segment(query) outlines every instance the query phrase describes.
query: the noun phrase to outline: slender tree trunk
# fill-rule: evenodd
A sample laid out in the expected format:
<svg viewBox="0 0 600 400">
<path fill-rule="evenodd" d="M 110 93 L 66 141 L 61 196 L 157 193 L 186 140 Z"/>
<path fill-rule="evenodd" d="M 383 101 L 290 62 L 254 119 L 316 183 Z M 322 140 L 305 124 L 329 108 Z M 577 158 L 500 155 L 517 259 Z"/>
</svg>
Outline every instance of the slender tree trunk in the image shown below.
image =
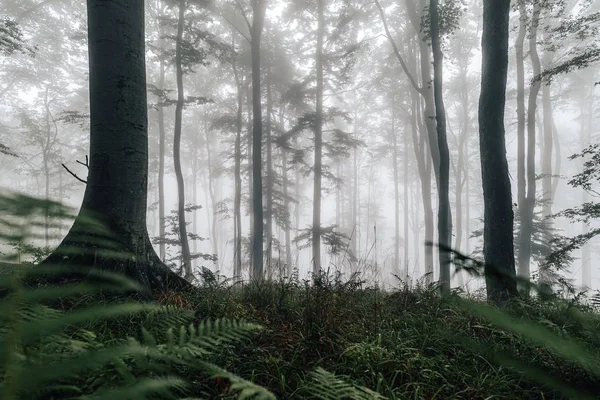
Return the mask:
<svg viewBox="0 0 600 400">
<path fill-rule="evenodd" d="M 542 214 L 544 229 L 544 242 L 551 243 L 552 237 L 550 230 L 552 226 L 552 207 L 554 199 L 553 180 L 553 171 L 552 167 L 554 148 L 554 124 L 550 85 L 545 83 L 542 88 L 543 108 L 543 127 L 544 137 L 543 135 L 544 150 L 542 154 L 542 189 L 543 193 L 542 202 Z M 545 69 L 549 68 L 554 58 L 554 51 L 547 49 L 544 53 L 542 64 Z M 540 272 L 540 281 L 546 283 L 550 283 L 550 277 L 545 269 L 541 267 Z M 549 35 L 544 32 L 544 38 L 549 40 Z M 549 253 L 544 255 L 548 257 Z"/>
<path fill-rule="evenodd" d="M 460 122 L 462 126 L 458 141 L 458 156 L 456 170 L 456 190 L 455 194 L 456 210 L 456 237 L 455 248 L 459 251 L 463 251 L 462 244 L 464 234 L 463 223 L 463 194 L 466 182 L 468 178 L 466 171 L 468 160 L 465 156 L 465 152 L 468 146 L 470 121 L 469 120 L 469 103 L 470 103 L 468 82 L 467 63 L 461 63 L 460 71 L 461 87 L 461 96 L 462 110 Z M 459 287 L 464 287 L 464 279 L 462 270 L 456 272 Z M 468 241 L 468 229 L 467 231 L 467 243 Z"/>
<path fill-rule="evenodd" d="M 323 63 L 322 58 L 323 54 L 324 26 L 324 0 L 317 0 L 317 39 L 315 59 L 316 61 L 316 101 L 314 143 L 314 171 L 313 212 L 312 231 L 313 275 L 318 274 L 321 268 L 321 201 L 322 179 L 322 139 L 323 117 Z"/>
<path fill-rule="evenodd" d="M 402 276 L 400 264 L 400 208 L 399 180 L 398 151 L 398 143 L 395 122 L 394 99 L 392 99 L 391 115 L 392 151 L 392 161 L 394 185 L 394 269 L 398 276 Z M 406 202 L 404 206 L 406 209 Z"/>
<path fill-rule="evenodd" d="M 593 127 L 594 93 L 594 88 L 592 85 L 589 90 L 589 94 L 582 105 L 587 105 L 587 110 L 585 113 L 582 106 L 582 112 L 580 136 L 582 150 L 591 144 L 591 134 Z M 591 255 L 591 247 L 589 242 L 583 246 L 581 252 L 582 270 L 582 287 L 584 290 L 592 288 L 592 273 L 591 266 L 592 262 Z M 584 204 L 589 201 L 589 193 L 584 189 L 582 196 L 582 203 Z M 588 224 L 582 223 L 582 234 L 588 234 L 590 228 Z"/>
<path fill-rule="evenodd" d="M 270 77 L 270 70 L 267 74 L 266 88 L 267 100 L 267 111 L 265 131 L 266 137 L 266 187 L 266 208 L 265 216 L 266 220 L 265 227 L 266 244 L 267 252 L 266 257 L 267 273 L 270 279 L 273 273 L 272 257 L 273 245 L 273 171 L 272 148 L 272 131 L 271 127 L 272 121 L 273 103 L 272 98 Z"/>
<path fill-rule="evenodd" d="M 353 256 L 353 260 L 351 263 L 351 274 L 357 272 L 359 254 L 358 252 L 360 247 L 359 238 L 359 210 L 360 206 L 359 201 L 359 180 L 358 149 L 354 147 L 352 157 L 352 183 L 350 196 L 351 208 L 351 237 L 350 248 Z M 357 113 L 355 109 L 353 121 L 354 125 L 354 135 L 357 136 L 359 131 Z"/>
<path fill-rule="evenodd" d="M 177 32 L 176 53 L 175 59 L 176 67 L 177 93 L 178 93 L 175 114 L 174 147 L 174 165 L 177 182 L 178 192 L 178 210 L 179 232 L 181 243 L 182 258 L 183 268 L 186 280 L 191 281 L 194 277 L 192 272 L 191 257 L 188 239 L 185 212 L 185 190 L 184 181 L 181 163 L 181 146 L 182 124 L 182 115 L 184 99 L 182 59 L 182 45 L 184 24 L 185 6 L 185 0 L 179 0 L 179 15 Z"/>
<path fill-rule="evenodd" d="M 527 12 L 524 0 L 518 0 L 519 16 L 519 31 L 515 44 L 517 77 L 517 156 L 517 193 L 520 224 L 520 235 L 523 229 L 523 225 L 526 224 L 524 217 L 527 214 L 526 209 L 527 198 L 526 193 L 527 188 L 526 169 L 525 129 L 526 121 L 525 92 L 524 51 L 524 43 L 526 34 Z M 519 260 L 519 275 L 524 276 L 525 272 L 521 267 Z M 519 258 L 521 253 L 519 247 Z M 527 271 L 527 278 L 529 274 Z"/>
<path fill-rule="evenodd" d="M 252 150 L 253 148 L 252 177 L 253 181 L 252 188 L 252 196 L 254 220 L 252 239 L 252 279 L 259 281 L 263 279 L 263 225 L 262 168 L 262 115 L 261 92 L 261 69 L 260 65 L 261 45 L 261 38 L 266 8 L 265 0 L 252 0 L 253 18 L 251 30 L 252 85 L 253 123 L 253 129 Z"/>
<path fill-rule="evenodd" d="M 489 299 L 500 303 L 516 293 L 513 235 L 513 215 L 511 190 L 505 142 L 504 117 L 508 63 L 508 48 L 510 0 L 483 0 L 482 66 L 481 91 L 479 105 L 479 129 L 484 205 L 484 254 L 486 266 L 486 274 L 487 294 Z"/>
<path fill-rule="evenodd" d="M 525 202 L 521 216 L 521 228 L 519 242 L 519 275 L 526 279 L 530 279 L 530 264 L 532 247 L 531 243 L 533 232 L 533 221 L 536 198 L 535 152 L 536 140 L 536 113 L 538 96 L 541 86 L 541 81 L 534 81 L 531 86 L 528 103 L 527 120 L 527 163 L 526 167 L 527 183 L 527 189 Z M 541 4 L 540 0 L 535 0 L 530 30 L 529 47 L 530 56 L 532 63 L 534 77 L 541 73 L 541 65 L 537 50 L 537 32 L 540 19 L 541 8 Z"/>
<path fill-rule="evenodd" d="M 285 256 L 287 269 L 286 270 L 288 277 L 292 275 L 293 270 L 291 246 L 291 216 L 289 196 L 288 160 L 288 155 L 286 149 L 282 147 L 281 149 L 282 165 L 282 187 L 284 199 L 284 211 L 286 218 L 286 223 L 284 227 L 285 244 L 286 248 Z M 283 106 L 280 111 L 279 124 L 280 128 L 280 132 L 285 132 L 284 113 Z"/>
<path fill-rule="evenodd" d="M 434 74 L 434 90 L 437 136 L 437 142 L 439 149 L 439 180 L 438 185 L 439 199 L 438 222 L 438 240 L 441 247 L 439 251 L 440 273 L 441 291 L 446 294 L 450 292 L 450 252 L 445 249 L 451 248 L 451 233 L 452 229 L 451 214 L 449 194 L 449 176 L 450 160 L 446 129 L 446 113 L 443 98 L 443 77 L 442 68 L 443 56 L 441 48 L 439 29 L 438 0 L 430 0 L 431 33 L 432 39 Z"/>
<path fill-rule="evenodd" d="M 234 151 L 234 187 L 234 252 L 234 280 L 240 280 L 242 272 L 242 238 L 241 215 L 241 188 L 242 184 L 241 169 L 241 140 L 243 124 L 243 87 L 237 70 L 237 66 L 234 60 L 232 65 L 236 82 L 237 94 L 236 132 Z"/>
<path fill-rule="evenodd" d="M 431 172 L 427 165 L 426 146 L 426 139 L 424 135 L 419 135 L 419 129 L 423 127 L 419 122 L 418 118 L 419 110 L 419 97 L 413 90 L 412 99 L 411 130 L 416 161 L 420 180 L 425 230 L 425 241 L 433 241 L 433 214 L 431 186 Z M 424 246 L 425 273 L 425 281 L 430 284 L 433 279 L 433 248 L 430 246 Z"/>
<path fill-rule="evenodd" d="M 248 267 L 249 271 L 249 278 L 252 279 L 253 269 L 253 247 L 252 240 L 254 229 L 255 213 L 254 215 L 253 183 L 254 185 L 253 176 L 253 154 L 252 150 L 253 144 L 253 111 L 252 90 L 249 84 L 246 89 L 246 97 L 248 121 L 247 132 L 247 158 L 248 162 L 247 166 L 248 184 L 248 208 L 250 236 L 250 248 L 249 263 Z M 252 82 L 251 78 L 248 82 Z"/>
<path fill-rule="evenodd" d="M 404 222 L 403 220 L 404 230 L 404 259 L 402 268 L 403 272 L 402 278 L 408 281 L 409 271 L 409 248 L 411 248 L 409 245 L 409 189 L 410 189 L 408 177 L 409 177 L 409 164 L 408 159 L 409 137 L 405 130 L 403 133 L 403 142 L 404 146 L 403 153 L 403 195 L 404 201 L 403 214 Z M 417 241 L 413 244 L 419 243 Z"/>
<path fill-rule="evenodd" d="M 48 248 L 50 239 L 49 235 L 50 213 L 49 205 L 50 195 L 50 177 L 49 154 L 51 147 L 51 116 L 48 95 L 49 89 L 46 87 L 44 100 L 46 125 L 46 136 L 43 147 L 42 152 L 45 183 L 44 190 L 44 199 L 46 200 L 46 204 L 44 212 L 44 240 L 46 248 Z"/>
<path fill-rule="evenodd" d="M 211 236 L 210 240 L 212 245 L 213 255 L 218 256 L 218 238 L 217 231 L 218 201 L 215 189 L 215 179 L 213 165 L 212 154 L 213 150 L 210 146 L 210 142 L 211 138 L 209 134 L 208 126 L 205 126 L 205 143 L 207 155 L 207 170 L 208 190 L 210 198 L 212 211 L 211 216 Z M 219 269 L 218 258 L 215 258 L 213 263 L 215 273 Z"/>
<path fill-rule="evenodd" d="M 164 110 L 162 98 L 159 98 L 157 107 L 158 113 L 159 143 L 159 160 L 158 183 L 158 193 L 159 197 L 158 201 L 159 223 L 159 257 L 164 261 L 166 257 L 165 241 L 165 187 L 164 183 L 165 173 L 165 143 L 166 137 L 164 119 Z M 161 59 L 160 63 L 159 90 L 164 90 L 165 76 L 165 65 L 164 60 Z"/>
</svg>

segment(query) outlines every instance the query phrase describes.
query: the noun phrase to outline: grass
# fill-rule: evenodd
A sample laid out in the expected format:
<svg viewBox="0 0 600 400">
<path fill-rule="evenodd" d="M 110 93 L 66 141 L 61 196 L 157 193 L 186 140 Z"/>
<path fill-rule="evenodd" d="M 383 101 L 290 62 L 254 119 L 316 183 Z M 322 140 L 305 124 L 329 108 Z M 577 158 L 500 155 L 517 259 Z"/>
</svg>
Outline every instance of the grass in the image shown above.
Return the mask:
<svg viewBox="0 0 600 400">
<path fill-rule="evenodd" d="M 0 264 L 0 398 L 8 400 L 27 399 L 232 399 L 380 399 L 525 399 L 596 398 L 600 392 L 600 295 L 588 300 L 579 295 L 547 295 L 512 301 L 500 310 L 479 298 L 455 294 L 441 298 L 435 287 L 401 285 L 395 290 L 386 292 L 352 279 L 322 275 L 310 282 L 294 279 L 235 285 L 220 281 L 208 270 L 202 272 L 202 285 L 187 293 L 163 293 L 153 301 L 127 296 L 108 299 L 99 293 L 131 289 L 137 285 L 115 275 L 101 286 L 86 284 L 57 287 L 25 287 L 21 283 L 22 274 L 44 274 L 44 268 L 16 268 Z M 26 198 L 0 198 L 0 240 L 16 243 L 19 256 L 34 249 L 20 246 L 32 237 L 31 228 L 39 225 L 48 203 Z"/>
<path fill-rule="evenodd" d="M 532 299 L 514 302 L 501 311 L 476 299 L 466 299 L 457 295 L 441 298 L 433 287 L 402 287 L 388 294 L 375 287 L 365 287 L 359 282 L 344 282 L 337 277 L 320 276 L 315 282 L 284 281 L 232 286 L 209 283 L 182 300 L 199 318 L 243 318 L 266 328 L 249 342 L 228 348 L 220 357 L 223 367 L 268 389 L 280 398 L 313 398 L 308 394 L 315 381 L 309 372 L 321 368 L 391 399 L 520 399 L 593 398 L 600 390 L 599 376 L 600 318 L 595 309 L 576 299 Z"/>
</svg>

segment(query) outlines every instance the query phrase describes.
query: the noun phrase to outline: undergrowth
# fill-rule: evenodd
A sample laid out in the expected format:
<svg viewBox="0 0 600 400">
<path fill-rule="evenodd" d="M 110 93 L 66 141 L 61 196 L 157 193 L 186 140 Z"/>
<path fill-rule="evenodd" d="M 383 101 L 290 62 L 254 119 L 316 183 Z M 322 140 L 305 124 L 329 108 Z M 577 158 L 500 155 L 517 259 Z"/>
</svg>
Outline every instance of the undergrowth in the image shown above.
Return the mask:
<svg viewBox="0 0 600 400">
<path fill-rule="evenodd" d="M 376 398 L 375 393 L 388 399 L 510 399 L 595 398 L 600 391 L 600 316 L 596 307 L 579 297 L 568 299 L 556 297 L 544 298 L 532 297 L 514 301 L 501 310 L 477 299 L 469 299 L 457 294 L 442 298 L 434 286 L 401 287 L 389 293 L 355 280 L 345 281 L 338 276 L 322 275 L 312 282 L 292 280 L 232 286 L 211 284 L 200 288 L 186 298 L 197 316 L 246 318 L 265 327 L 249 344 L 231 346 L 221 360 L 228 369 L 267 388 L 280 398 L 327 398 L 327 387 L 315 383 L 313 371 L 323 369 L 344 378 L 344 382 L 371 389 L 363 398 Z M 319 397 L 314 393 L 316 387 L 325 395 Z"/>
<path fill-rule="evenodd" d="M 141 290 L 135 282 L 104 272 L 86 270 L 87 279 L 78 283 L 30 285 L 46 274 L 55 274 L 65 266 L 44 267 L 0 262 L 0 399 L 225 399 L 234 398 L 277 399 L 524 399 L 597 398 L 600 388 L 600 296 L 546 293 L 513 300 L 501 309 L 460 293 L 442 297 L 436 287 L 421 285 L 410 287 L 400 284 L 396 290 L 384 291 L 353 278 L 322 274 L 308 282 L 296 278 L 256 283 L 233 283 L 203 269 L 200 286 L 186 293 L 165 292 L 152 299 L 131 294 Z M 43 256 L 49 249 L 36 250 L 34 232 L 46 224 L 45 217 L 52 214 L 51 228 L 60 232 L 60 219 L 73 218 L 63 206 L 20 196 L 0 196 L 0 238 L 17 252 L 4 257 L 8 262 Z"/>
</svg>

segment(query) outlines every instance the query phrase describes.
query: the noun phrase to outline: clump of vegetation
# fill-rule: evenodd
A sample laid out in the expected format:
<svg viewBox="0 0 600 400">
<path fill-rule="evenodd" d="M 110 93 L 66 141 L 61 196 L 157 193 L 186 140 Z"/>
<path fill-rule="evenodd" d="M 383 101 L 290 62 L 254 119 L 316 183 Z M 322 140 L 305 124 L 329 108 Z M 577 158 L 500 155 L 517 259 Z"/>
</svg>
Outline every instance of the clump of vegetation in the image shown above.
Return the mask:
<svg viewBox="0 0 600 400">
<path fill-rule="evenodd" d="M 186 301 L 194 305 L 196 314 L 218 318 L 233 316 L 261 324 L 265 329 L 248 344 L 231 347 L 223 361 L 228 369 L 267 388 L 281 398 L 314 398 L 314 382 L 310 371 L 320 368 L 344 377 L 345 381 L 375 391 L 365 398 L 376 398 L 376 394 L 390 399 L 501 398 L 528 399 L 551 398 L 590 398 L 600 390 L 598 366 L 600 338 L 598 309 L 579 297 L 567 299 L 559 297 L 516 300 L 499 309 L 474 298 L 466 298 L 457 294 L 441 298 L 437 287 L 421 285 L 410 287 L 403 285 L 389 293 L 355 280 L 345 281 L 338 276 L 321 275 L 313 281 L 286 280 L 233 287 L 225 285 L 218 288 L 208 285 L 190 294 Z"/>
</svg>

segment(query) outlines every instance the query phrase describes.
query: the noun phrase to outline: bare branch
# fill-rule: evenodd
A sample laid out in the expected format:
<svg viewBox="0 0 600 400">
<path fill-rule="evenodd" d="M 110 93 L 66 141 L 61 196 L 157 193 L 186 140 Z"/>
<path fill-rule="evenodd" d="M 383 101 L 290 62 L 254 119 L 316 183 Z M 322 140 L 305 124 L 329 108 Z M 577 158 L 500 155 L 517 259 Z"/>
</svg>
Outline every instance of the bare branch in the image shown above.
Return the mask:
<svg viewBox="0 0 600 400">
<path fill-rule="evenodd" d="M 415 90 L 421 94 L 423 94 L 423 90 L 418 84 L 410 72 L 398 48 L 396 43 L 391 34 L 389 30 L 384 11 L 381 5 L 378 0 L 374 0 L 374 2 L 377 7 L 388 39 L 393 48 L 395 54 L 399 61 L 404 72 L 407 76 L 410 81 L 411 85 L 415 88 Z"/>
<path fill-rule="evenodd" d="M 76 179 L 81 182 L 85 184 L 87 184 L 87 181 L 79 177 L 74 173 L 63 163 L 64 164 L 61 164 L 66 171 L 70 174 Z"/>
</svg>

